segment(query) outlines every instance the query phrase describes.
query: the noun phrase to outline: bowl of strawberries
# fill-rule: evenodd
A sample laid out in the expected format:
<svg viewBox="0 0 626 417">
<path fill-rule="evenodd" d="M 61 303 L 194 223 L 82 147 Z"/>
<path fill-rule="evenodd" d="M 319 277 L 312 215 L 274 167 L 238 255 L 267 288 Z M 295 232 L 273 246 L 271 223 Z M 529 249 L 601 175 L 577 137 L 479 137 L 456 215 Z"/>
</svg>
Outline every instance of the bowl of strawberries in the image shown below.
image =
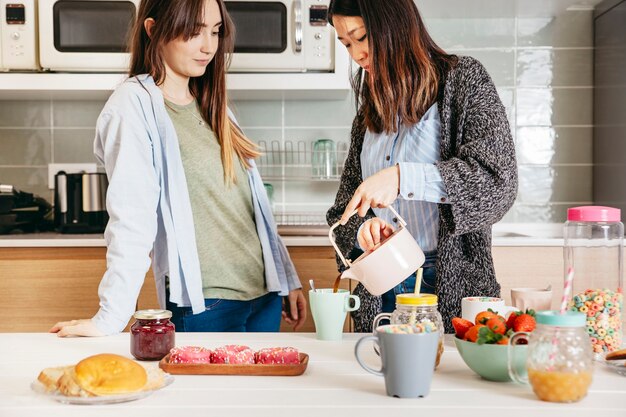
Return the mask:
<svg viewBox="0 0 626 417">
<path fill-rule="evenodd" d="M 495 311 L 489 310 L 478 313 L 474 322 L 457 317 L 452 319 L 452 324 L 455 330 L 455 343 L 460 355 L 469 368 L 485 379 L 493 381 L 510 381 L 508 366 L 508 355 L 512 354 L 513 364 L 520 373 L 525 374 L 526 350 L 527 346 L 523 344 L 513 345 L 509 354 L 509 340 L 515 332 L 532 332 L 535 328 L 536 324 L 533 310 L 511 312 L 506 318 L 500 315 Z"/>
</svg>

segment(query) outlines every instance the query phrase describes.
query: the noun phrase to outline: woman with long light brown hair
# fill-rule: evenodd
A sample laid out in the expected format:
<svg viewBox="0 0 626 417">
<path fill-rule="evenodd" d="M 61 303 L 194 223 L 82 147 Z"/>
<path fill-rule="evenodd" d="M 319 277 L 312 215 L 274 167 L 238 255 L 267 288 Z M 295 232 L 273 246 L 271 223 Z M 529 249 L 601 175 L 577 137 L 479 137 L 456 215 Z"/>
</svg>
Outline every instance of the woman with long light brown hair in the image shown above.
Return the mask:
<svg viewBox="0 0 626 417">
<path fill-rule="evenodd" d="M 222 0 L 141 0 L 132 34 L 129 78 L 110 97 L 98 119 L 94 151 L 108 175 L 107 208 L 110 218 L 105 234 L 107 245 L 107 269 L 99 286 L 100 308 L 93 318 L 58 323 L 50 330 L 62 336 L 74 335 L 95 336 L 121 332 L 132 315 L 145 275 L 152 261 L 160 305 L 172 312 L 177 331 L 279 331 L 281 315 L 297 329 L 306 318 L 306 305 L 299 280 L 287 251 L 277 232 L 268 200 L 254 160 L 259 154 L 257 148 L 238 127 L 227 107 L 226 72 L 229 57 L 233 50 L 234 29 Z"/>
<path fill-rule="evenodd" d="M 452 331 L 451 317 L 460 316 L 461 298 L 468 296 L 499 296 L 500 286 L 496 280 L 491 253 L 491 225 L 502 218 L 514 202 L 517 189 L 517 172 L 514 145 L 506 114 L 490 76 L 478 61 L 470 57 L 459 57 L 445 53 L 430 37 L 413 0 L 331 0 L 329 8 L 329 22 L 335 27 L 338 37 L 359 67 L 352 81 L 358 105 L 358 113 L 353 123 L 351 145 L 335 202 L 326 215 L 330 225 L 340 220 L 345 225 L 336 229 L 337 243 L 345 255 L 353 258 L 363 251 L 371 250 L 391 234 L 398 220 L 385 207 L 392 205 L 407 222 L 409 230 L 426 255 L 420 292 L 436 294 L 447 331 Z M 376 313 L 393 311 L 396 294 L 415 290 L 414 274 L 380 297 L 371 296 L 360 284 L 354 289 L 361 299 L 361 308 L 353 314 L 356 331 L 370 331 Z M 356 209 L 358 216 L 349 217 Z"/>
</svg>

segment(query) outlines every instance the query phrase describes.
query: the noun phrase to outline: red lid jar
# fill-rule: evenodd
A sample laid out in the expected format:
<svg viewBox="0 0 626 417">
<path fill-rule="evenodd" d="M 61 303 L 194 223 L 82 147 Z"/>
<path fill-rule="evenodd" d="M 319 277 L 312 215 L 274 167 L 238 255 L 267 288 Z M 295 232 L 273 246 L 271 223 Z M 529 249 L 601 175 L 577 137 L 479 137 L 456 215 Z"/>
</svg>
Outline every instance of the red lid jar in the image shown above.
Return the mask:
<svg viewBox="0 0 626 417">
<path fill-rule="evenodd" d="M 135 312 L 134 317 L 136 320 L 131 327 L 131 353 L 137 360 L 159 360 L 166 356 L 175 345 L 175 325 L 169 320 L 172 316 L 171 310 L 149 309 Z"/>
</svg>

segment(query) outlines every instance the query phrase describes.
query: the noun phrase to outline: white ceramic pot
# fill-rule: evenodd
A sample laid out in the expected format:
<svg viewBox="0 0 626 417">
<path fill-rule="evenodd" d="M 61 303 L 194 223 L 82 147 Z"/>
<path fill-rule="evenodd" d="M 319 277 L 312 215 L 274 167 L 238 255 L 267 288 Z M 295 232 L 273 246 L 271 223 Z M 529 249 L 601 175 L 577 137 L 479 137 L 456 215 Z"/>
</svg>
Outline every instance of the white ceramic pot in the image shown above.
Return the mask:
<svg viewBox="0 0 626 417">
<path fill-rule="evenodd" d="M 348 278 L 361 282 L 366 289 L 373 295 L 381 295 L 396 286 L 408 277 L 424 264 L 425 258 L 423 252 L 413 237 L 406 228 L 406 222 L 390 205 L 389 208 L 398 219 L 399 228 L 379 246 L 371 251 L 367 251 L 353 261 L 347 260 L 337 246 L 334 237 L 334 229 L 339 226 L 339 221 L 330 228 L 329 238 L 344 265 L 348 268 L 341 275 L 342 279 Z M 358 212 L 354 211 L 351 216 Z"/>
</svg>

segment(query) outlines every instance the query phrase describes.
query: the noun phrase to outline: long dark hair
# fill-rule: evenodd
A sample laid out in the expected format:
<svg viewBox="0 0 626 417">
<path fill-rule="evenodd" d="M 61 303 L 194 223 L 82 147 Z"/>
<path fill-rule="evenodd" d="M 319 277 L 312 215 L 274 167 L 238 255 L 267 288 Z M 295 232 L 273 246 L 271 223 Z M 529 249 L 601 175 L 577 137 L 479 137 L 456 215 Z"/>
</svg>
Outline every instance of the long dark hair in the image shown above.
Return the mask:
<svg viewBox="0 0 626 417">
<path fill-rule="evenodd" d="M 440 84 L 449 70 L 453 68 L 459 60 L 456 56 L 445 53 L 433 40 L 428 33 L 417 8 L 413 0 L 330 0 L 328 20 L 332 26 L 334 16 L 357 16 L 363 19 L 368 38 L 371 76 L 366 75 L 361 67 L 352 77 L 351 82 L 355 93 L 357 106 L 363 109 L 365 123 L 368 128 L 376 133 L 397 131 L 397 117 L 403 124 L 416 124 L 426 111 L 437 99 Z"/>
<path fill-rule="evenodd" d="M 249 167 L 248 159 L 259 156 L 258 147 L 242 133 L 239 128 L 229 119 L 227 112 L 226 72 L 234 47 L 234 26 L 226 10 L 223 0 L 216 0 L 222 17 L 218 49 L 202 76 L 190 78 L 190 91 L 198 103 L 202 116 L 216 135 L 221 147 L 221 156 L 224 168 L 224 177 L 227 183 L 237 182 L 232 157 L 236 154 L 244 166 Z M 162 46 L 180 37 L 185 41 L 189 40 L 202 29 L 205 0 L 142 0 L 139 7 L 136 21 L 131 33 L 130 47 L 131 59 L 129 77 L 147 73 L 153 77 L 157 85 L 162 85 L 166 76 L 164 63 L 162 57 Z M 150 17 L 156 21 L 149 37 L 144 27 L 144 21 Z"/>
</svg>

